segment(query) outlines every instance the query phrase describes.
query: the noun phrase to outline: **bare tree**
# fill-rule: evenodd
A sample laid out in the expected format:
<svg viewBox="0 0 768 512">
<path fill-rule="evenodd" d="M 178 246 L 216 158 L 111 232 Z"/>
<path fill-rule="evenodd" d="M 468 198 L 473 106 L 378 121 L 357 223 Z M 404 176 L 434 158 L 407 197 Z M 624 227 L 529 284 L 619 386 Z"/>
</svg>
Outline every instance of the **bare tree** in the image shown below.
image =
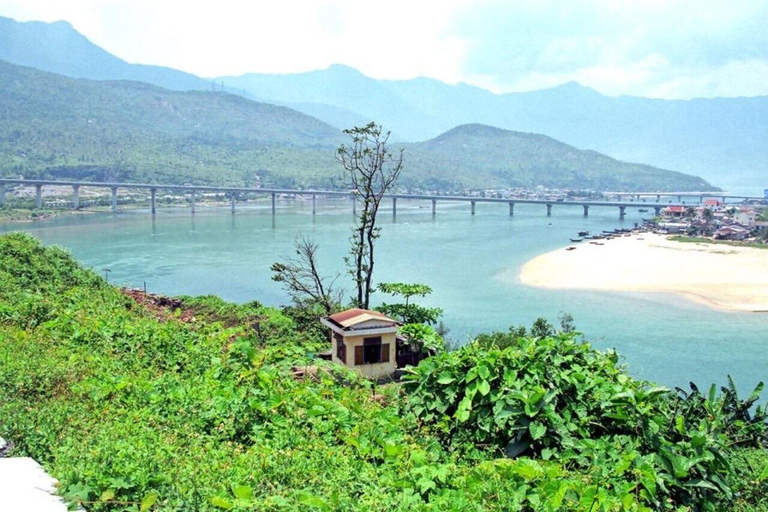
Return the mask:
<svg viewBox="0 0 768 512">
<path fill-rule="evenodd" d="M 321 277 L 317 262 L 317 254 L 318 244 L 305 237 L 301 237 L 296 240 L 295 249 L 296 257 L 286 259 L 285 263 L 277 262 L 270 267 L 273 273 L 272 280 L 282 283 L 294 302 L 299 305 L 306 304 L 307 301 L 320 305 L 327 314 L 331 314 L 341 301 L 344 291 L 335 289 L 335 284 L 339 276 L 338 272 L 333 278 Z"/>
<path fill-rule="evenodd" d="M 374 123 L 370 123 L 364 127 L 356 127 L 343 132 L 351 137 L 351 146 L 342 145 L 337 152 L 337 158 L 344 170 L 344 182 L 363 206 L 356 219 L 351 240 L 350 257 L 346 258 L 347 265 L 357 287 L 356 303 L 359 307 L 368 308 L 373 290 L 372 281 L 375 260 L 374 255 L 374 242 L 380 235 L 380 229 L 376 224 L 376 218 L 384 194 L 395 186 L 403 165 L 403 150 L 393 154 L 387 145 L 391 132 L 383 132 L 382 127 Z"/>
</svg>

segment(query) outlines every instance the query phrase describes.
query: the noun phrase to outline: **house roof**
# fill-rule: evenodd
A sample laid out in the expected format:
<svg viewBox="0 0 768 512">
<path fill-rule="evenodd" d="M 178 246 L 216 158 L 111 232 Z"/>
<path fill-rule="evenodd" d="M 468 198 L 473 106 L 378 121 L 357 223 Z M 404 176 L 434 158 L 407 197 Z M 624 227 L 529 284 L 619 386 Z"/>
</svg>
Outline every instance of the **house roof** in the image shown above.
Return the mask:
<svg viewBox="0 0 768 512">
<path fill-rule="evenodd" d="M 353 308 L 327 317 L 330 321 L 346 329 L 351 328 L 362 323 L 370 321 L 377 321 L 393 325 L 397 325 L 397 320 L 391 318 L 381 313 L 376 311 L 357 308 Z"/>
<path fill-rule="evenodd" d="M 684 206 L 670 205 L 672 206 L 669 206 L 665 209 L 669 212 L 685 212 L 685 208 Z"/>
</svg>

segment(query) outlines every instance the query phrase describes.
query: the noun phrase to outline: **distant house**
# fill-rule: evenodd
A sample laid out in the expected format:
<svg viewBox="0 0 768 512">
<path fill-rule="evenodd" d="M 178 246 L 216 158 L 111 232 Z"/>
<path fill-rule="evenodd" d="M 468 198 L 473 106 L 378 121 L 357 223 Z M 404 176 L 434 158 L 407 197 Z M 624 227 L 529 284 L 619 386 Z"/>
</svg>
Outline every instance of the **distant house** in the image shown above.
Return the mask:
<svg viewBox="0 0 768 512">
<path fill-rule="evenodd" d="M 670 217 L 684 217 L 686 214 L 686 207 L 682 206 L 674 205 L 670 205 L 663 210 L 663 215 Z"/>
<path fill-rule="evenodd" d="M 720 206 L 723 204 L 720 200 L 711 198 L 709 199 L 705 199 L 703 203 L 703 206 L 707 208 L 715 208 Z"/>
<path fill-rule="evenodd" d="M 733 215 L 733 221 L 736 223 L 748 228 L 754 228 L 757 218 L 756 212 L 753 210 L 747 209 L 743 209 Z"/>
<path fill-rule="evenodd" d="M 749 236 L 750 230 L 741 226 L 737 225 L 729 225 L 721 228 L 717 230 L 714 234 L 714 239 L 729 240 L 743 240 Z"/>
<path fill-rule="evenodd" d="M 659 222 L 656 226 L 667 233 L 685 233 L 689 230 L 690 226 L 688 223 L 674 222 Z"/>
<path fill-rule="evenodd" d="M 399 322 L 377 311 L 353 308 L 321 319 L 322 324 L 330 328 L 332 341 L 331 360 L 350 368 L 369 378 L 376 378 L 393 374 L 397 368 L 418 364 L 426 355 L 410 346 L 407 339 L 398 335 Z"/>
</svg>

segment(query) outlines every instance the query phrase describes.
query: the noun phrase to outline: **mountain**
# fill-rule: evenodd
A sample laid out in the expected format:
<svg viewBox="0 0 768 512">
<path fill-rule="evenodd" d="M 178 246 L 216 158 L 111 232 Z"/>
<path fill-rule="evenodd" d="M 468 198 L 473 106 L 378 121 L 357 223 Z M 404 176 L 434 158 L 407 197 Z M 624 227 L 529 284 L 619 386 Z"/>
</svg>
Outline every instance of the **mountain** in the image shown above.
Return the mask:
<svg viewBox="0 0 768 512">
<path fill-rule="evenodd" d="M 0 17 L 0 59 L 15 64 L 61 74 L 71 77 L 98 80 L 130 80 L 143 82 L 174 90 L 210 90 L 217 87 L 213 82 L 188 73 L 165 67 L 136 64 L 129 63 L 103 50 L 77 31 L 66 21 L 47 23 L 35 21 L 27 22 L 18 22 L 10 18 Z M 232 91 L 248 97 L 253 96 L 245 91 Z"/>
<path fill-rule="evenodd" d="M 408 165 L 420 170 L 419 176 L 422 183 L 441 188 L 456 188 L 460 183 L 475 188 L 492 188 L 501 186 L 526 187 L 537 185 L 553 188 L 608 190 L 636 190 L 642 187 L 655 186 L 665 190 L 712 190 L 712 186 L 703 180 L 686 174 L 659 169 L 645 165 L 624 163 L 594 151 L 580 150 L 544 135 L 516 132 L 478 124 L 471 124 L 457 127 L 431 140 L 419 143 L 405 145 Z"/>
<path fill-rule="evenodd" d="M 340 131 L 314 118 L 285 107 L 255 102 L 229 93 L 197 91 L 172 91 L 143 83 L 123 81 L 103 82 L 70 78 L 0 61 L 0 171 L 3 175 L 171 183 L 221 183 L 241 185 L 260 184 L 284 187 L 331 187 L 340 170 L 335 160 L 335 149 L 347 139 Z M 626 164 L 591 151 L 582 151 L 541 135 L 518 133 L 485 126 L 460 126 L 430 141 L 402 145 L 406 151 L 406 166 L 401 183 L 408 188 L 450 189 L 548 185 L 619 190 L 643 188 L 670 190 L 705 190 L 713 187 L 699 178 L 633 164 Z"/>
<path fill-rule="evenodd" d="M 333 151 L 344 139 L 339 131 L 316 119 L 288 108 L 252 101 L 239 96 L 220 92 L 172 91 L 144 83 L 123 81 L 107 82 L 75 79 L 0 62 L 0 172 L 5 175 L 42 176 L 99 180 L 122 179 L 129 181 L 253 184 L 263 178 L 284 186 L 300 186 L 327 172 L 334 160 Z M 295 169 L 303 170 L 299 177 Z"/>
<path fill-rule="evenodd" d="M 17 22 L 8 18 L 0 18 L 0 59 L 76 78 L 141 81 L 174 90 L 211 90 L 211 83 L 224 83 L 225 91 L 260 101 L 286 106 L 317 118 L 339 129 L 363 125 L 374 120 L 393 132 L 392 141 L 419 141 L 433 138 L 461 124 L 484 124 L 521 132 L 543 133 L 576 147 L 593 149 L 623 160 L 640 162 L 659 167 L 676 169 L 702 176 L 719 183 L 754 185 L 763 181 L 768 162 L 768 153 L 763 148 L 768 132 L 768 98 L 722 98 L 675 101 L 627 97 L 611 98 L 574 83 L 542 91 L 499 95 L 465 84 L 450 85 L 428 78 L 405 80 L 375 80 L 350 67 L 335 65 L 324 70 L 288 75 L 253 74 L 209 80 L 168 68 L 128 63 L 96 46 L 67 23 Z"/>
<path fill-rule="evenodd" d="M 393 137 L 399 140 L 417 141 L 432 138 L 459 124 L 480 123 L 523 132 L 543 133 L 577 147 L 593 149 L 621 159 L 690 172 L 718 182 L 751 184 L 765 180 L 768 156 L 763 143 L 768 139 L 768 97 L 677 100 L 652 99 L 626 96 L 609 97 L 575 83 L 527 93 L 496 94 L 465 84 L 450 85 L 428 78 L 405 80 L 376 80 L 365 76 L 351 68 L 336 65 L 324 70 L 288 75 L 249 74 L 237 77 L 221 77 L 225 84 L 246 90 L 264 99 L 289 102 L 304 98 L 315 103 L 323 103 L 351 111 L 366 119 L 374 119 L 393 131 Z M 314 111 L 313 115 L 339 128 L 344 121 L 332 112 Z"/>
</svg>

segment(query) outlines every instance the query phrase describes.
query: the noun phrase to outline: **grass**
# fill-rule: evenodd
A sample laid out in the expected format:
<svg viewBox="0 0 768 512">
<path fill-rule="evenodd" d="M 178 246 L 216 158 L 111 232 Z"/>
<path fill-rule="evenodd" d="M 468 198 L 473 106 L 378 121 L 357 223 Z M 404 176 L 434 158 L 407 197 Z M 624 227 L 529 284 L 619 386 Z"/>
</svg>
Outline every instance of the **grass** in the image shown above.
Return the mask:
<svg viewBox="0 0 768 512">
<path fill-rule="evenodd" d="M 717 245 L 724 245 L 738 247 L 747 247 L 761 249 L 768 249 L 768 244 L 764 243 L 757 243 L 721 240 L 714 240 L 710 238 L 700 237 L 693 237 L 676 235 L 669 237 L 670 240 L 685 243 L 699 243 Z"/>
</svg>

